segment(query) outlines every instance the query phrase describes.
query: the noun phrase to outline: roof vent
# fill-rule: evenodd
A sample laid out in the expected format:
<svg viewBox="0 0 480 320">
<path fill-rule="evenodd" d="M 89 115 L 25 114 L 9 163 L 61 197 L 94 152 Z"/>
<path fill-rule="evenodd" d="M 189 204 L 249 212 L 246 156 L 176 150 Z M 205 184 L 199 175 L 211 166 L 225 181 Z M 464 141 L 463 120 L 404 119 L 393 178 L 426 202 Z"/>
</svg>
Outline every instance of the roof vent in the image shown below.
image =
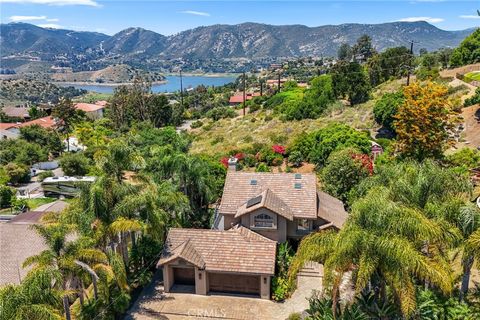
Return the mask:
<svg viewBox="0 0 480 320">
<path fill-rule="evenodd" d="M 255 205 L 260 203 L 262 200 L 262 195 L 260 195 L 258 196 L 253 198 L 247 201 L 246 209 L 247 208 L 248 208 Z"/>
<path fill-rule="evenodd" d="M 301 189 L 302 188 L 302 184 L 300 183 L 295 183 L 294 186 L 295 189 Z"/>
<path fill-rule="evenodd" d="M 250 181 L 250 185 L 257 185 L 257 180 L 253 179 Z"/>
<path fill-rule="evenodd" d="M 303 176 L 299 173 L 296 173 L 295 175 L 295 179 L 301 179 L 302 177 Z"/>
</svg>

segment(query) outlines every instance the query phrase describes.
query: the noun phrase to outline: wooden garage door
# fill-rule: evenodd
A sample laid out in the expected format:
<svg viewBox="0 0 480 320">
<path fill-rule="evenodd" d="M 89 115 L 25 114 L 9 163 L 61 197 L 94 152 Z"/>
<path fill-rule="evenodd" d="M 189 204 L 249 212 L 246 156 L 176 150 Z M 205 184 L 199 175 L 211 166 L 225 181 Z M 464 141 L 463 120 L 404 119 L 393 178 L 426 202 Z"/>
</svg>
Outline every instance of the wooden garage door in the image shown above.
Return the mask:
<svg viewBox="0 0 480 320">
<path fill-rule="evenodd" d="M 194 268 L 179 268 L 175 267 L 173 268 L 174 278 L 174 282 L 175 284 L 188 285 L 195 285 L 195 275 Z"/>
<path fill-rule="evenodd" d="M 260 280 L 259 276 L 239 275 L 232 274 L 212 273 L 208 273 L 209 285 L 209 290 L 213 292 L 221 292 L 236 293 L 251 294 L 260 295 Z"/>
</svg>

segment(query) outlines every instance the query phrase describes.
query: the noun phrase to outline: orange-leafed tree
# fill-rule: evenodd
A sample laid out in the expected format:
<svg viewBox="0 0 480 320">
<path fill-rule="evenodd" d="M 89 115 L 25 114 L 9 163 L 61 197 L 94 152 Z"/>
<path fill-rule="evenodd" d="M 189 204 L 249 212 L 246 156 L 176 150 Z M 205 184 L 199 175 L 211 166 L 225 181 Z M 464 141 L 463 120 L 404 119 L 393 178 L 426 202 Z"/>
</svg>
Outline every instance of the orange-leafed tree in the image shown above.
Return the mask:
<svg viewBox="0 0 480 320">
<path fill-rule="evenodd" d="M 443 86 L 429 81 L 423 84 L 415 82 L 404 88 L 404 93 L 405 99 L 403 104 L 399 107 L 394 124 L 397 134 L 397 141 L 396 150 L 403 156 L 413 158 L 420 161 L 430 157 L 438 158 L 442 157 L 444 149 L 453 142 L 452 131 L 458 119 L 457 113 L 447 95 L 447 88 Z"/>
</svg>

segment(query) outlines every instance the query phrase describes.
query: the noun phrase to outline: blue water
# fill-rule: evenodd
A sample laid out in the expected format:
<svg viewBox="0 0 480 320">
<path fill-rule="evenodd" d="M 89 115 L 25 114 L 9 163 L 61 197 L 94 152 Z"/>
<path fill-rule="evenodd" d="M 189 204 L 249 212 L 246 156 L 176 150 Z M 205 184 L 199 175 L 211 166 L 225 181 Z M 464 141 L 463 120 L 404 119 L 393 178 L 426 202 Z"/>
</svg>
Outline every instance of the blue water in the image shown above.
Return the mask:
<svg viewBox="0 0 480 320">
<path fill-rule="evenodd" d="M 232 76 L 213 77 L 201 76 L 183 76 L 183 86 L 184 90 L 191 88 L 194 88 L 200 85 L 209 86 L 219 86 L 235 81 L 236 77 Z M 159 84 L 152 85 L 152 91 L 155 93 L 174 92 L 180 90 L 180 76 L 166 76 L 167 83 Z M 93 85 L 82 85 L 68 84 L 67 86 L 72 86 L 78 89 L 82 89 L 95 92 L 102 93 L 113 93 L 115 86 Z"/>
</svg>

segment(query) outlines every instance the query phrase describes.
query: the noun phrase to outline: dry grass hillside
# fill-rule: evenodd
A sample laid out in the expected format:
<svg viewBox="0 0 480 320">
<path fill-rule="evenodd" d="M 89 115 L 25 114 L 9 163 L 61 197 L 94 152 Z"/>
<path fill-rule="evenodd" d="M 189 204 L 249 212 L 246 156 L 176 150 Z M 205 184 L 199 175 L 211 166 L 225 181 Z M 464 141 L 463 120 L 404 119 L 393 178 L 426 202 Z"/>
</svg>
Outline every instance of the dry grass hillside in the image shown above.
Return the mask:
<svg viewBox="0 0 480 320">
<path fill-rule="evenodd" d="M 51 80 L 59 82 L 77 82 L 100 83 L 127 83 L 132 82 L 137 74 L 148 77 L 152 81 L 161 81 L 165 79 L 160 73 L 143 71 L 135 69 L 127 65 L 122 64 L 120 65 L 112 65 L 100 70 L 94 71 L 71 72 L 61 73 L 56 73 L 51 75 Z"/>
</svg>

